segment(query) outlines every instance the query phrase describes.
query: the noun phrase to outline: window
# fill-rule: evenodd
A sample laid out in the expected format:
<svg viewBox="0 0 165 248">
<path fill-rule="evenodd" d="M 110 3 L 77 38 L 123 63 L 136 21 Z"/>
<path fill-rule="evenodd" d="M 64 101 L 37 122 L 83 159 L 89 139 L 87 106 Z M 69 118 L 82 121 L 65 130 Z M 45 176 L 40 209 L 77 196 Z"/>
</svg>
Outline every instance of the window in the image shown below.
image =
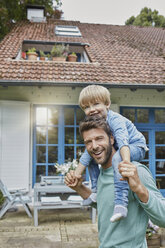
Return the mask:
<svg viewBox="0 0 165 248">
<path fill-rule="evenodd" d="M 37 56 L 36 58 L 37 60 L 41 60 L 41 55 L 40 51 L 44 52 L 45 60 L 45 61 L 49 61 L 52 60 L 51 53 L 51 51 L 54 45 L 60 45 L 64 44 L 65 46 L 69 45 L 69 53 L 67 54 L 76 53 L 77 57 L 77 62 L 89 63 L 90 62 L 90 58 L 88 56 L 86 51 L 85 46 L 91 46 L 87 43 L 75 42 L 54 42 L 29 40 L 24 40 L 22 46 L 22 48 L 15 59 L 18 60 L 22 59 L 27 60 L 28 58 L 27 53 L 29 49 L 34 48 L 36 49 Z M 68 56 L 66 59 L 66 63 L 68 60 Z"/>
<path fill-rule="evenodd" d="M 80 37 L 82 36 L 80 31 L 78 27 L 76 26 L 65 26 L 59 25 L 55 27 L 55 34 L 59 36 L 69 36 L 76 37 Z"/>
<path fill-rule="evenodd" d="M 79 122 L 84 118 L 84 114 L 82 110 L 77 106 L 58 106 L 54 105 L 48 106 L 40 106 L 36 105 L 34 109 L 35 116 L 34 117 L 35 122 L 34 125 L 34 138 L 33 161 L 33 183 L 39 182 L 42 175 L 48 176 L 55 175 L 56 171 L 54 166 L 55 162 L 61 164 L 65 162 L 71 161 L 74 159 L 79 159 L 81 155 L 84 150 L 84 146 L 83 141 L 79 134 Z"/>
<path fill-rule="evenodd" d="M 143 162 L 146 166 L 150 168 L 152 174 L 156 181 L 157 187 L 159 188 L 163 195 L 165 195 L 165 155 L 164 157 L 165 151 L 165 117 L 164 119 L 165 113 L 165 109 L 161 108 L 140 108 L 126 107 L 122 107 L 121 110 L 121 114 L 123 114 L 126 118 L 130 119 L 134 123 L 138 130 L 142 132 L 146 139 L 147 147 L 148 145 L 149 150 L 146 154 L 144 159 Z"/>
</svg>

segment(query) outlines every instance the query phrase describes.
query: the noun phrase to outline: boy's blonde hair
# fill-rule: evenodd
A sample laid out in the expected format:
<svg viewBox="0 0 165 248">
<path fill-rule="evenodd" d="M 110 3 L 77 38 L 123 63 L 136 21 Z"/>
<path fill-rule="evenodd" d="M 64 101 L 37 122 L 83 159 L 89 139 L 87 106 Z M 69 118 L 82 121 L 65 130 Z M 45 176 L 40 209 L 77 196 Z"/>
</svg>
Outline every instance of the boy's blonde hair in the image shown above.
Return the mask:
<svg viewBox="0 0 165 248">
<path fill-rule="evenodd" d="M 110 93 L 107 88 L 104 87 L 99 85 L 90 85 L 86 87 L 80 92 L 79 99 L 79 104 L 82 109 L 84 109 L 85 106 L 88 106 L 89 103 L 91 103 L 93 104 L 97 102 L 100 102 L 106 105 L 107 106 L 111 104 L 110 95 Z"/>
</svg>

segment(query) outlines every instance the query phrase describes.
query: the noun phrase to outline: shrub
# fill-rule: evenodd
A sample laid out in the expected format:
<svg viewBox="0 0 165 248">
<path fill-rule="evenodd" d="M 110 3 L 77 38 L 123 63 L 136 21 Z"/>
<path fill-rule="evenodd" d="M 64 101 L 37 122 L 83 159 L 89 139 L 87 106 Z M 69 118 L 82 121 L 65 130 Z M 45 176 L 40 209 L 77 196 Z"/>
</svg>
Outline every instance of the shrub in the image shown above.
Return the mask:
<svg viewBox="0 0 165 248">
<path fill-rule="evenodd" d="M 4 200 L 4 198 L 2 192 L 0 190 L 0 206 L 3 204 Z"/>
</svg>

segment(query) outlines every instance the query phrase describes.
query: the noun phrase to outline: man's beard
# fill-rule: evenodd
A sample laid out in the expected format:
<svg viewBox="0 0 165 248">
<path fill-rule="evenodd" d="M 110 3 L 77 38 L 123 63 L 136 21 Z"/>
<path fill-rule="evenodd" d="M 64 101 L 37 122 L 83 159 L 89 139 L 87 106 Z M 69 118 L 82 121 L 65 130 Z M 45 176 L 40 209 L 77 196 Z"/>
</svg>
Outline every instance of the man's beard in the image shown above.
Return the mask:
<svg viewBox="0 0 165 248">
<path fill-rule="evenodd" d="M 105 157 L 101 165 L 103 167 L 107 166 L 107 164 L 111 156 L 112 152 L 112 146 L 109 138 L 109 145 L 106 152 Z"/>
<path fill-rule="evenodd" d="M 102 167 L 106 167 L 107 166 L 107 162 L 108 163 L 112 153 L 112 146 L 110 141 L 110 137 L 109 140 L 109 146 L 107 146 L 107 150 L 106 151 L 105 156 L 102 160 L 102 161 L 97 160 L 97 157 L 96 159 L 93 157 L 94 158 L 96 163 L 99 164 L 101 164 Z M 92 157 L 92 153 L 88 153 L 91 155 Z"/>
</svg>

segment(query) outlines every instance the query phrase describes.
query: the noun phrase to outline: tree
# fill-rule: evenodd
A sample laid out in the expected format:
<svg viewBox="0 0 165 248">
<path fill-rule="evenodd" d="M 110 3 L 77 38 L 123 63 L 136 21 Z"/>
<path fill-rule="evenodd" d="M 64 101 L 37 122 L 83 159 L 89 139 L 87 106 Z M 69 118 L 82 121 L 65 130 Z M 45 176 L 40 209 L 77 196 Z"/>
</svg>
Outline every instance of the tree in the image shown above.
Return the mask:
<svg viewBox="0 0 165 248">
<path fill-rule="evenodd" d="M 9 28 L 8 27 L 10 26 L 9 23 L 8 10 L 7 12 L 6 8 L 2 7 L 0 9 L 0 40 L 2 39 L 4 35 L 8 32 Z"/>
<path fill-rule="evenodd" d="M 135 18 L 136 17 L 132 16 L 124 23 L 127 25 L 133 25 L 133 24 L 135 20 Z"/>
<path fill-rule="evenodd" d="M 150 8 L 144 7 L 140 12 L 140 14 L 136 16 L 137 17 L 131 16 L 127 21 L 126 19 L 125 25 L 144 26 L 150 26 L 161 27 L 165 27 L 165 17 L 159 14 L 157 10 L 152 11 Z"/>
<path fill-rule="evenodd" d="M 26 6 L 29 4 L 36 5 L 40 5 L 45 6 L 45 7 L 46 16 L 53 17 L 51 16 L 59 17 L 57 18 L 61 17 L 60 15 L 56 16 L 58 15 L 55 16 L 56 10 L 57 8 L 53 6 L 54 0 L 6 0 L 1 0 L 0 3 L 0 40 L 10 31 L 15 22 L 17 22 L 26 19 Z M 55 0 L 57 6 L 61 6 L 61 0 Z M 62 10 L 61 13 L 62 15 Z"/>
</svg>

